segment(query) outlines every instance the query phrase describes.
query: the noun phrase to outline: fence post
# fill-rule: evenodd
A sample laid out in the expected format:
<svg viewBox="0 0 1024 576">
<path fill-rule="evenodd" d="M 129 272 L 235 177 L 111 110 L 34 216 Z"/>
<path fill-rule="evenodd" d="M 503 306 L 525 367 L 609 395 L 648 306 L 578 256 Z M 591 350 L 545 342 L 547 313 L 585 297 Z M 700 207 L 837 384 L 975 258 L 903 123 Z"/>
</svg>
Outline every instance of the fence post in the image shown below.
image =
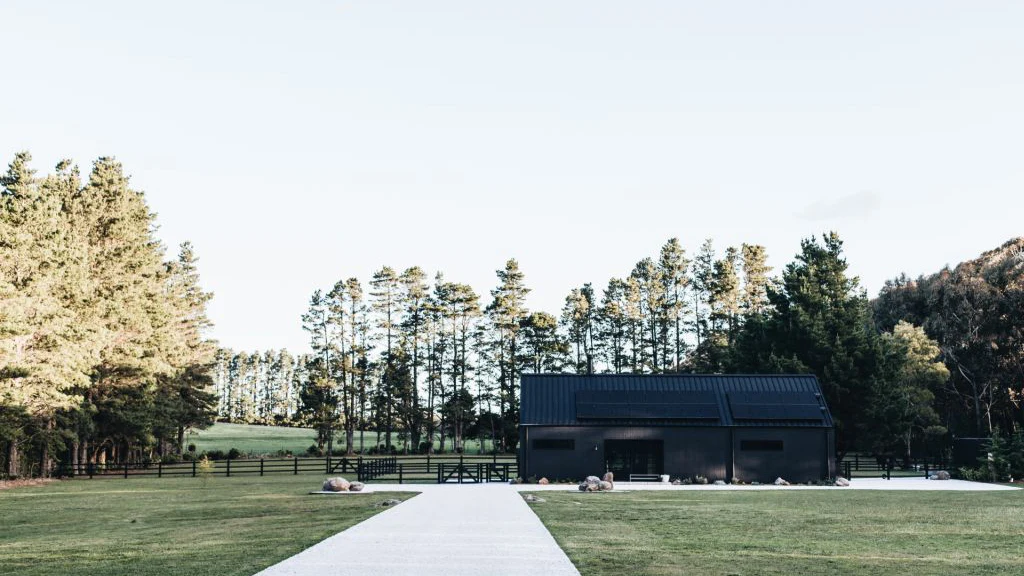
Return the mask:
<svg viewBox="0 0 1024 576">
<path fill-rule="evenodd" d="M 357 480 L 361 482 L 363 481 L 363 459 L 362 455 L 359 455 L 357 463 Z"/>
<path fill-rule="evenodd" d="M 192 477 L 195 478 L 196 476 L 196 460 L 193 460 L 192 463 Z"/>
<path fill-rule="evenodd" d="M 261 458 L 260 461 L 260 476 L 263 476 L 264 474 L 264 458 Z"/>
<path fill-rule="evenodd" d="M 128 477 L 128 462 L 126 458 L 124 465 L 124 478 L 127 479 Z"/>
<path fill-rule="evenodd" d="M 297 457 L 293 459 L 294 476 L 298 474 L 298 459 Z"/>
<path fill-rule="evenodd" d="M 227 466 L 226 477 L 230 477 L 231 471 L 231 458 L 227 459 Z"/>
<path fill-rule="evenodd" d="M 403 484 L 403 467 L 400 465 L 398 465 L 398 470 L 399 484 Z"/>
<path fill-rule="evenodd" d="M 158 478 L 162 478 L 162 460 L 158 462 Z"/>
</svg>

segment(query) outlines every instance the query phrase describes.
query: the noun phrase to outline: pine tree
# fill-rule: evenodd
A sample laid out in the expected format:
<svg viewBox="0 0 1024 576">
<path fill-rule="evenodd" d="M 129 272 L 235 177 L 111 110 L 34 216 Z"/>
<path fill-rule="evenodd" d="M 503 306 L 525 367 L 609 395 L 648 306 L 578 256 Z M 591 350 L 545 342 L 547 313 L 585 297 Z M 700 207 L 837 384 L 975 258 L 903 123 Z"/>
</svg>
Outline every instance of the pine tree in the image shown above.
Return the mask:
<svg viewBox="0 0 1024 576">
<path fill-rule="evenodd" d="M 611 278 L 604 292 L 598 316 L 598 347 L 604 351 L 606 362 L 611 372 L 620 374 L 625 366 L 627 356 L 625 348 L 628 332 L 629 320 L 625 298 L 626 286 L 621 279 Z"/>
<path fill-rule="evenodd" d="M 744 243 L 741 248 L 742 256 L 743 284 L 742 303 L 741 307 L 744 315 L 760 315 L 766 312 L 768 304 L 767 291 L 771 269 L 767 264 L 767 254 L 764 246 Z"/>
<path fill-rule="evenodd" d="M 80 339 L 89 327 L 76 322 L 81 318 L 74 306 L 78 293 L 69 284 L 77 280 L 75 255 L 68 243 L 66 224 L 62 216 L 61 198 L 54 191 L 66 185 L 76 186 L 77 173 L 69 172 L 50 179 L 42 185 L 29 165 L 31 158 L 28 153 L 19 153 L 0 182 L 0 335 L 0 419 L 5 414 L 13 415 L 13 421 L 0 422 L 0 426 L 10 431 L 1 441 L 7 441 L 7 475 L 18 476 L 21 458 L 19 448 L 29 436 L 51 431 L 57 411 L 77 404 L 78 392 L 87 387 L 91 347 Z M 49 441 L 43 448 L 49 450 Z"/>
<path fill-rule="evenodd" d="M 388 378 L 397 377 L 399 373 L 395 366 L 395 342 L 397 323 L 400 313 L 399 301 L 400 295 L 400 280 L 397 274 L 392 268 L 385 266 L 375 273 L 370 283 L 371 287 L 372 308 L 376 312 L 377 328 L 384 333 L 385 347 L 382 358 L 382 374 L 377 401 L 378 424 L 383 424 L 385 435 L 385 446 L 389 451 L 392 446 L 392 435 L 394 427 L 396 397 L 400 392 L 402 382 Z"/>
<path fill-rule="evenodd" d="M 842 242 L 834 232 L 823 235 L 820 242 L 815 238 L 804 240 L 795 261 L 786 266 L 778 289 L 770 288 L 768 294 L 771 310 L 768 317 L 756 332 L 746 331 L 745 337 L 757 342 L 745 347 L 763 350 L 752 370 L 762 372 L 813 373 L 819 378 L 828 405 L 836 422 L 838 451 L 842 454 L 856 444 L 856 424 L 868 404 L 871 383 L 877 375 L 877 347 L 866 296 L 860 288 L 858 278 L 847 275 L 848 264 L 842 255 Z"/>
<path fill-rule="evenodd" d="M 694 315 L 693 323 L 697 346 L 700 347 L 707 329 L 711 295 L 711 286 L 714 270 L 715 254 L 711 238 L 705 240 L 693 261 L 692 272 L 693 276 L 691 283 L 693 287 Z"/>
<path fill-rule="evenodd" d="M 405 270 L 401 275 L 403 316 L 401 326 L 404 334 L 403 339 L 408 350 L 407 355 L 410 359 L 411 375 L 410 397 L 408 403 L 406 418 L 408 422 L 408 431 L 414 448 L 419 449 L 424 418 L 420 397 L 420 382 L 419 373 L 424 334 L 424 327 L 427 321 L 429 293 L 429 287 L 426 282 L 426 275 L 421 268 L 415 266 Z"/>
<path fill-rule="evenodd" d="M 519 368 L 516 363 L 519 356 L 518 343 L 519 331 L 523 320 L 528 314 L 524 299 L 530 290 L 524 285 L 524 274 L 520 271 L 518 263 L 514 258 L 506 262 L 505 268 L 497 271 L 499 286 L 491 291 L 493 299 L 487 310 L 492 323 L 497 331 L 499 379 L 499 397 L 500 411 L 505 429 L 503 430 L 502 449 L 507 451 L 515 447 L 518 440 L 516 430 L 519 414 L 517 392 Z"/>
<path fill-rule="evenodd" d="M 665 365 L 673 371 L 681 370 L 686 351 L 684 322 L 688 309 L 686 294 L 689 284 L 688 270 L 690 262 L 677 238 L 671 238 L 661 249 L 658 266 L 663 284 L 664 299 L 662 317 L 664 321 L 664 329 L 671 329 L 671 347 L 664 350 Z"/>
</svg>

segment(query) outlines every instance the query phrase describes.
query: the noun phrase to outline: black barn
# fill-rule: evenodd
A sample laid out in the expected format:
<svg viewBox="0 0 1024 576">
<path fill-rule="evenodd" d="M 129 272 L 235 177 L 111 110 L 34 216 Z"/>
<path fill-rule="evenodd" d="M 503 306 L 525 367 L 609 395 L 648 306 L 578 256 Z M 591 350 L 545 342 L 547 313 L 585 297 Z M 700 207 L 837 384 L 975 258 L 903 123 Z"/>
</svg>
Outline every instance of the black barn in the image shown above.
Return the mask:
<svg viewBox="0 0 1024 576">
<path fill-rule="evenodd" d="M 737 478 L 744 482 L 770 482 L 779 476 L 796 483 L 835 477 L 834 424 L 814 375 L 594 375 L 534 374 L 522 376 L 519 464 L 522 478 L 578 479 L 612 470 L 617 480 L 628 480 L 631 474 L 665 474 L 675 477 L 705 476 L 710 481 Z"/>
</svg>

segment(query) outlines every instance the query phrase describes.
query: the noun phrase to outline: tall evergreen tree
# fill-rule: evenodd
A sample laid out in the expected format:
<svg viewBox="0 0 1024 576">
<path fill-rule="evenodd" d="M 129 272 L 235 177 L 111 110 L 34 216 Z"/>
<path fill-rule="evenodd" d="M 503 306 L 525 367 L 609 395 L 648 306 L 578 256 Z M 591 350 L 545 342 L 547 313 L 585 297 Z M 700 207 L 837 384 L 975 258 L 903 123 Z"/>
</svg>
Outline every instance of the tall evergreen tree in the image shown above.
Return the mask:
<svg viewBox="0 0 1024 576">
<path fill-rule="evenodd" d="M 525 286 L 524 277 L 515 258 L 506 262 L 505 268 L 497 271 L 499 285 L 490 292 L 493 299 L 487 310 L 489 317 L 497 332 L 498 352 L 497 356 L 499 371 L 499 402 L 502 419 L 507 428 L 503 431 L 502 446 L 503 450 L 511 450 L 516 446 L 518 438 L 515 432 L 519 416 L 519 406 L 516 388 L 518 383 L 519 333 L 523 319 L 528 315 L 525 299 L 530 290 Z"/>
<path fill-rule="evenodd" d="M 688 273 L 690 262 L 678 239 L 671 237 L 661 249 L 658 265 L 665 295 L 663 316 L 665 329 L 671 330 L 670 338 L 664 338 L 671 343 L 671 347 L 664 350 L 665 364 L 673 371 L 679 371 L 682 367 L 686 351 L 685 336 L 685 320 L 689 306 L 685 295 L 690 283 Z"/>
</svg>

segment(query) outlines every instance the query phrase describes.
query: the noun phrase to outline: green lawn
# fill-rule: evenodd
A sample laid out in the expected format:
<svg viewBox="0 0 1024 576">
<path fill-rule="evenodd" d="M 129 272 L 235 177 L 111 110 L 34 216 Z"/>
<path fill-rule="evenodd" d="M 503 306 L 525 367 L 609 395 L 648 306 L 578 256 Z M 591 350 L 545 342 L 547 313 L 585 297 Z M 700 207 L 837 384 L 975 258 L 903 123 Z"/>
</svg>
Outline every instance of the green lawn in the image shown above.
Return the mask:
<svg viewBox="0 0 1024 576">
<path fill-rule="evenodd" d="M 846 491 L 839 490 L 768 492 L 646 492 L 591 494 L 537 492 L 547 502 L 530 504 L 584 576 L 615 575 L 796 575 L 957 574 L 990 575 L 1024 574 L 1024 491 L 976 493 L 960 492 L 916 492 Z"/>
<path fill-rule="evenodd" d="M 210 478 L 204 489 L 201 478 L 74 480 L 41 486 L 0 491 L 0 574 L 25 576 L 62 574 L 116 576 L 173 575 L 250 575 L 383 510 L 374 505 L 387 498 L 407 499 L 411 493 L 378 493 L 356 496 L 311 496 L 306 493 L 319 487 L 324 475 L 283 475 L 278 477 Z"/>
<path fill-rule="evenodd" d="M 218 423 L 207 429 L 191 431 L 186 438 L 186 444 L 194 443 L 198 451 L 218 450 L 227 451 L 235 447 L 242 452 L 256 455 L 271 454 L 286 450 L 301 455 L 315 442 L 316 434 L 312 429 L 223 423 Z"/>
<path fill-rule="evenodd" d="M 205 430 L 194 430 L 186 436 L 186 444 L 195 443 L 197 451 L 218 450 L 227 451 L 234 447 L 242 452 L 256 456 L 276 454 L 280 451 L 290 451 L 294 454 L 301 455 L 315 442 L 315 431 L 307 428 L 300 428 L 222 423 L 218 423 Z M 368 431 L 364 433 L 364 441 L 367 450 L 377 442 L 377 433 Z M 479 442 L 475 440 L 466 440 L 467 454 L 477 454 L 479 447 Z M 335 450 L 345 447 L 343 435 L 339 433 L 335 438 Z M 400 447 L 400 438 L 393 434 L 392 443 Z M 359 448 L 359 431 L 355 437 L 355 448 Z M 449 438 L 445 446 L 450 450 L 451 442 Z"/>
</svg>

